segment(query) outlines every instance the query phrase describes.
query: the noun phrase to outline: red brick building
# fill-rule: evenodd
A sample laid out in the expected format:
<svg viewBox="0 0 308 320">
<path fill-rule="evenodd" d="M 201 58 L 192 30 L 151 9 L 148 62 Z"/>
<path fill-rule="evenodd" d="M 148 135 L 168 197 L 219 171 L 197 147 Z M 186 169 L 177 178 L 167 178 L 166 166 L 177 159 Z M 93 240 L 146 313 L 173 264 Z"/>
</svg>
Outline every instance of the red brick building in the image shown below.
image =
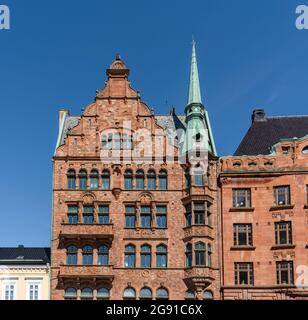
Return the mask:
<svg viewBox="0 0 308 320">
<path fill-rule="evenodd" d="M 152 110 L 141 100 L 138 92 L 131 87 L 128 79 L 129 71 L 118 55 L 107 70 L 108 79 L 103 90 L 98 91 L 94 102 L 88 106 L 80 117 L 73 117 L 65 110 L 60 111 L 60 130 L 54 160 L 52 246 L 52 299 L 115 299 L 152 298 L 157 299 L 220 298 L 220 282 L 218 254 L 217 213 L 217 160 L 214 142 L 211 135 L 205 134 L 210 127 L 207 113 L 202 105 L 201 100 L 195 51 L 193 47 L 189 97 L 185 116 L 177 116 L 174 111 L 168 116 L 155 116 Z M 189 139 L 186 139 L 184 129 L 192 125 L 198 148 L 196 174 L 191 178 L 185 157 L 192 152 Z M 200 164 L 207 157 L 209 162 L 208 171 L 204 174 Z M 209 155 L 200 157 L 209 148 Z M 183 153 L 178 152 L 180 148 L 185 149 Z"/>
<path fill-rule="evenodd" d="M 182 116 L 177 115 L 173 109 L 167 116 L 158 116 L 141 100 L 139 92 L 132 88 L 128 79 L 129 70 L 118 55 L 106 72 L 108 78 L 104 88 L 96 93 L 95 101 L 85 108 L 81 116 L 71 116 L 67 110 L 60 111 L 58 140 L 53 160 L 53 208 L 52 231 L 52 299 L 213 299 L 284 298 L 303 297 L 307 291 L 293 287 L 297 265 L 307 265 L 307 228 L 308 220 L 307 197 L 307 144 L 307 118 L 304 117 L 304 133 L 296 139 L 278 141 L 289 136 L 283 134 L 273 137 L 273 153 L 258 156 L 257 143 L 250 144 L 246 135 L 235 157 L 218 158 L 207 111 L 201 100 L 195 46 L 193 45 L 188 101 Z M 265 127 L 274 132 L 271 122 L 263 115 Z M 247 156 L 245 147 L 252 147 Z M 282 283 L 276 284 L 276 274 Z M 263 118 L 260 112 L 254 116 Z M 252 133 L 246 134 L 258 140 Z M 283 195 L 288 199 L 281 203 Z M 287 275 L 290 283 L 284 283 Z"/>
<path fill-rule="evenodd" d="M 308 117 L 266 117 L 264 110 L 255 110 L 252 117 L 252 124 L 234 156 L 220 158 L 221 168 L 219 179 L 221 187 L 223 272 L 222 273 L 222 299 L 308 299 L 308 280 L 307 276 L 308 256 L 308 146 Z M 300 287 L 305 285 L 306 289 Z"/>
</svg>

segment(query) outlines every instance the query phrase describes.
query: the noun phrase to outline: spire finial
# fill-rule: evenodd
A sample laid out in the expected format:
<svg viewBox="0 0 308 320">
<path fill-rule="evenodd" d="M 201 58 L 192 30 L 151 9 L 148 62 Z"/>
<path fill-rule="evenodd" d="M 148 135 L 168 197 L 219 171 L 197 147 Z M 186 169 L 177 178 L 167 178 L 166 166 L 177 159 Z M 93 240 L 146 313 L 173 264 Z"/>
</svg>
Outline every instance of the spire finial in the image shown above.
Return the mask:
<svg viewBox="0 0 308 320">
<path fill-rule="evenodd" d="M 188 103 L 186 104 L 197 103 L 202 103 L 201 98 L 200 87 L 198 71 L 197 60 L 196 54 L 195 41 L 193 37 L 192 44 L 192 51 L 191 64 L 190 73 L 189 88 Z"/>
</svg>

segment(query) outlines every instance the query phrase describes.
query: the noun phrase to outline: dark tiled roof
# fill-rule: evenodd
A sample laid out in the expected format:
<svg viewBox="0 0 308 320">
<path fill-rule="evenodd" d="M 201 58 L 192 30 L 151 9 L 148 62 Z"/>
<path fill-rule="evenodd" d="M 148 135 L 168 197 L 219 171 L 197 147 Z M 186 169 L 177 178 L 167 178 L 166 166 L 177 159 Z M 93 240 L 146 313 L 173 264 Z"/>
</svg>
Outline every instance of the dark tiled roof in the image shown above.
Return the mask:
<svg viewBox="0 0 308 320">
<path fill-rule="evenodd" d="M 308 116 L 293 116 L 271 117 L 266 117 L 264 113 L 264 116 L 260 118 L 255 119 L 253 114 L 253 122 L 234 154 L 234 156 L 249 155 L 267 155 L 271 153 L 271 147 L 282 139 L 300 138 L 308 135 Z"/>
<path fill-rule="evenodd" d="M 20 246 L 18 247 L 4 247 L 0 248 L 0 265 L 45 265 L 50 262 L 50 248 L 36 247 L 24 247 Z"/>
</svg>

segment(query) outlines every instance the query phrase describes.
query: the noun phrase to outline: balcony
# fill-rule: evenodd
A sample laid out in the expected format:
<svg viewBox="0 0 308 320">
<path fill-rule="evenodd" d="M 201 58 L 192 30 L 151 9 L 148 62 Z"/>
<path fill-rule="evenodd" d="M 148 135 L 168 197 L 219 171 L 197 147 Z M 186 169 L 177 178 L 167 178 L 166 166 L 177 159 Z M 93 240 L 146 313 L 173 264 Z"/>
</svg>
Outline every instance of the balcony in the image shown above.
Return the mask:
<svg viewBox="0 0 308 320">
<path fill-rule="evenodd" d="M 113 240 L 113 224 L 72 224 L 62 223 L 59 236 L 61 240 L 72 239 L 106 239 Z"/>
<path fill-rule="evenodd" d="M 59 274 L 59 278 L 64 279 L 75 278 L 73 279 L 79 278 L 81 279 L 88 278 L 109 279 L 111 279 L 110 280 L 114 278 L 113 271 L 113 266 L 111 265 L 106 266 L 92 265 L 61 265 L 60 268 Z"/>
<path fill-rule="evenodd" d="M 192 226 L 187 226 L 183 228 L 184 232 L 184 236 L 183 240 L 185 241 L 189 241 L 194 237 L 206 237 L 212 240 L 214 239 L 213 236 L 213 228 L 207 225 L 190 225 Z"/>
<path fill-rule="evenodd" d="M 218 274 L 216 270 L 205 266 L 192 266 L 194 267 L 186 268 L 184 271 L 184 282 L 185 282 L 189 285 L 202 285 L 207 286 L 212 283 L 215 279 L 216 278 L 218 278 Z"/>
</svg>

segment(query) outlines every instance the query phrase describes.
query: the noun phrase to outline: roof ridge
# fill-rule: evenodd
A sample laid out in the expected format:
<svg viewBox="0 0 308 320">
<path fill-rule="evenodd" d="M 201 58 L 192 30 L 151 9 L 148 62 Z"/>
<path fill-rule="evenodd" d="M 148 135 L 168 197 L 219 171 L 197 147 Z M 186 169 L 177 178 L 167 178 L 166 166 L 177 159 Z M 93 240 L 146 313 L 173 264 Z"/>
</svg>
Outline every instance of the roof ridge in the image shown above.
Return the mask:
<svg viewBox="0 0 308 320">
<path fill-rule="evenodd" d="M 270 119 L 281 118 L 304 118 L 308 117 L 308 115 L 286 115 L 284 116 L 272 116 L 266 117 L 266 119 Z"/>
</svg>

